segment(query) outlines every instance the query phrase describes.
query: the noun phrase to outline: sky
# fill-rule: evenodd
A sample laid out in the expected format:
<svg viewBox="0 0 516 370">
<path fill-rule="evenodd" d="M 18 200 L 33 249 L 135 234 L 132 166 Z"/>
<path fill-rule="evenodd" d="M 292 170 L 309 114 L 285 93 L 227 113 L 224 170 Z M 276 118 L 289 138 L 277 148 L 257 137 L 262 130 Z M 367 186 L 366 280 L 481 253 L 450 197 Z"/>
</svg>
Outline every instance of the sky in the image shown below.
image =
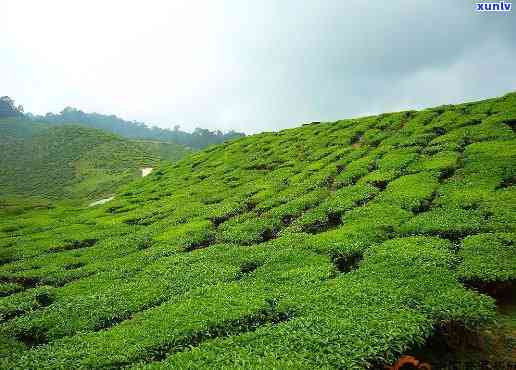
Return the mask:
<svg viewBox="0 0 516 370">
<path fill-rule="evenodd" d="M 73 0 L 3 0 L 1 6 L 0 39 L 0 95 L 9 95 L 31 113 L 58 112 L 69 105 L 87 112 L 98 112 L 169 128 L 177 124 L 190 131 L 197 127 L 227 131 L 231 129 L 248 133 L 275 131 L 313 121 L 329 121 L 391 111 L 414 109 L 499 96 L 516 89 L 516 9 L 509 13 L 475 13 L 475 2 L 464 0 L 444 1 L 264 0 L 177 1 L 171 0 L 121 1 Z"/>
</svg>

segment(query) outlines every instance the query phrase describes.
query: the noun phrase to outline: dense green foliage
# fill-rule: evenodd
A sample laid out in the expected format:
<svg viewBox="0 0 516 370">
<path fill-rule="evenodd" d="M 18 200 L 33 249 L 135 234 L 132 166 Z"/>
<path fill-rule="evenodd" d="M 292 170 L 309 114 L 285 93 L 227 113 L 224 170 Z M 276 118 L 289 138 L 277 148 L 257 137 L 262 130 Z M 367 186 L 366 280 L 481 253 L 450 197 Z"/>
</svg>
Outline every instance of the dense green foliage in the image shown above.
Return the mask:
<svg viewBox="0 0 516 370">
<path fill-rule="evenodd" d="M 4 97 L 0 97 L 0 118 L 13 117 L 20 116 L 23 114 L 23 110 L 24 110 L 22 106 L 16 106 L 16 105 L 13 99 L 8 96 L 2 96 Z"/>
<path fill-rule="evenodd" d="M 203 148 L 210 145 L 222 143 L 226 141 L 244 136 L 244 134 L 233 131 L 227 133 L 223 133 L 219 131 L 211 131 L 207 129 L 197 128 L 191 133 L 180 130 L 178 125 L 174 130 L 151 127 L 144 123 L 136 121 L 126 121 L 114 115 L 105 115 L 97 113 L 86 113 L 75 108 L 67 107 L 58 114 L 48 113 L 43 116 L 28 116 L 34 119 L 51 124 L 67 124 L 72 123 L 105 130 L 127 138 L 136 139 L 143 139 L 173 142 L 192 148 L 197 149 Z"/>
<path fill-rule="evenodd" d="M 20 118 L 0 119 L 0 197 L 16 195 L 32 195 L 56 197 L 91 198 L 114 192 L 117 187 L 141 175 L 140 168 L 146 166 L 157 166 L 161 159 L 176 160 L 190 151 L 178 144 L 157 142 L 127 140 L 100 130 L 77 126 L 50 126 L 46 124 L 30 122 Z"/>
<path fill-rule="evenodd" d="M 123 187 L 114 200 L 104 205 L 82 209 L 36 205 L 11 205 L 0 210 L 0 367 L 20 369 L 45 368 L 278 368 L 326 368 L 361 369 L 391 363 L 401 354 L 424 343 L 437 329 L 450 323 L 472 328 L 494 319 L 496 300 L 474 289 L 481 283 L 510 283 L 515 280 L 516 168 L 516 93 L 498 99 L 326 123 L 314 123 L 299 128 L 247 137 L 197 152 L 173 164 L 164 164 L 150 175 Z"/>
</svg>

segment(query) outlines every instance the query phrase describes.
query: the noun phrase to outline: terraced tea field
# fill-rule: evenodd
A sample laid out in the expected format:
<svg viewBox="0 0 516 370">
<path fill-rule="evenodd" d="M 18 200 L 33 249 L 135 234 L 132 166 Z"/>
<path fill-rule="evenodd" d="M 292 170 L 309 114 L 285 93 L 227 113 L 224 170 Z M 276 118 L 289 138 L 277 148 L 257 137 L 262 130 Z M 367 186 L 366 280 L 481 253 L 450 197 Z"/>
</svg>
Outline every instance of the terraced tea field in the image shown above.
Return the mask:
<svg viewBox="0 0 516 370">
<path fill-rule="evenodd" d="M 9 199 L 15 196 L 25 196 L 75 200 L 87 198 L 94 201 L 105 195 L 110 195 L 121 185 L 127 183 L 140 176 L 142 167 L 156 165 L 162 160 L 175 161 L 192 151 L 183 146 L 175 143 L 138 140 L 129 140 L 101 130 L 73 125 L 63 125 L 53 126 L 48 124 L 31 121 L 24 118 L 2 118 L 0 122 L 0 197 Z"/>
<path fill-rule="evenodd" d="M 64 368 L 128 368 L 149 369 L 174 368 L 352 369 L 379 368 L 392 363 L 401 355 L 414 353 L 451 327 L 468 334 L 493 323 L 503 302 L 494 300 L 513 286 L 516 275 L 515 237 L 516 205 L 515 177 L 516 173 L 516 92 L 497 99 L 325 123 L 314 123 L 276 133 L 265 133 L 214 146 L 157 169 L 120 190 L 113 201 L 90 208 L 10 206 L 0 210 L 0 366 L 7 369 Z M 513 361 L 510 347 L 506 357 L 497 360 Z"/>
</svg>

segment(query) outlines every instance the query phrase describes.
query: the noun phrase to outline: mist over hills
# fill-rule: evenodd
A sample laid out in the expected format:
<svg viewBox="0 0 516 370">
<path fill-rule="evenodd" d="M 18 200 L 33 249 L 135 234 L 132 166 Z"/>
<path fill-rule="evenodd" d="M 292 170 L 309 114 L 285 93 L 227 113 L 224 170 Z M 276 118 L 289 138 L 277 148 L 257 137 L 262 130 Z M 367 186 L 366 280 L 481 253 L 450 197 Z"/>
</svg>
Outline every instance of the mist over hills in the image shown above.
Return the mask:
<svg viewBox="0 0 516 370">
<path fill-rule="evenodd" d="M 122 186 L 112 201 L 92 208 L 60 206 L 50 209 L 0 209 L 0 368 L 50 368 L 211 369 L 215 368 L 298 369 L 377 369 L 392 365 L 402 354 L 414 354 L 438 367 L 450 362 L 461 363 L 489 360 L 512 364 L 515 327 L 514 282 L 516 278 L 516 92 L 498 98 L 415 111 L 396 112 L 361 118 L 308 124 L 298 128 L 243 137 L 187 155 L 174 163 L 161 163 L 151 174 Z"/>
<path fill-rule="evenodd" d="M 67 107 L 58 114 L 50 113 L 43 115 L 34 115 L 30 113 L 24 113 L 24 109 L 22 105 L 16 105 L 15 100 L 8 96 L 4 96 L 0 98 L 0 118 L 15 117 L 20 117 L 24 116 L 27 120 L 31 120 L 36 123 L 41 122 L 56 125 L 64 125 L 75 124 L 103 130 L 131 139 L 143 139 L 159 141 L 170 141 L 195 149 L 200 149 L 209 145 L 221 143 L 225 141 L 245 136 L 246 134 L 232 131 L 223 134 L 220 130 L 211 131 L 207 129 L 197 128 L 191 133 L 180 130 L 180 125 L 176 125 L 173 130 L 156 127 L 152 127 L 142 122 L 124 120 L 114 115 L 108 115 L 96 113 L 87 113 L 75 108 Z"/>
<path fill-rule="evenodd" d="M 22 105 L 16 105 L 15 100 L 8 96 L 4 96 L 0 98 L 0 118 L 15 117 L 23 117 L 36 123 L 42 122 L 55 125 L 67 125 L 71 124 L 80 125 L 103 130 L 131 139 L 143 139 L 159 141 L 170 141 L 195 149 L 200 149 L 213 144 L 219 144 L 225 141 L 245 136 L 246 135 L 232 130 L 226 133 L 224 133 L 219 130 L 211 131 L 207 129 L 197 128 L 191 133 L 187 132 L 181 130 L 179 125 L 175 125 L 173 130 L 156 127 L 152 127 L 142 122 L 124 120 L 114 115 L 108 115 L 96 113 L 86 113 L 78 109 L 71 107 L 67 107 L 57 114 L 52 113 L 48 113 L 44 115 L 35 115 L 31 113 L 24 113 L 24 109 Z"/>
<path fill-rule="evenodd" d="M 177 124 L 174 130 L 164 129 L 157 127 L 151 127 L 144 123 L 136 121 L 126 121 L 114 115 L 105 115 L 97 113 L 86 113 L 73 107 L 67 107 L 58 114 L 48 113 L 43 116 L 28 116 L 38 121 L 56 125 L 73 123 L 104 130 L 114 133 L 126 138 L 155 140 L 164 141 L 171 141 L 191 148 L 198 149 L 214 144 L 219 144 L 225 141 L 245 136 L 245 134 L 232 131 L 225 133 L 218 131 L 211 131 L 207 129 L 197 128 L 191 133 L 180 130 Z"/>
</svg>

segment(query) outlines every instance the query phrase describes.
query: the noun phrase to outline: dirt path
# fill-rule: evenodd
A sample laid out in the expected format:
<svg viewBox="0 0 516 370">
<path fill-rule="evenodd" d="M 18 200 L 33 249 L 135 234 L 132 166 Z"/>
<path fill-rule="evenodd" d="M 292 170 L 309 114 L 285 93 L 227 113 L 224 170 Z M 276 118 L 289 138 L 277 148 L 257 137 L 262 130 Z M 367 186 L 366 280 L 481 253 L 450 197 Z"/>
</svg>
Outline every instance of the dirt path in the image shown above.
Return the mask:
<svg viewBox="0 0 516 370">
<path fill-rule="evenodd" d="M 97 201 L 95 201 L 89 204 L 89 207 L 91 207 L 104 204 L 114 199 L 116 197 L 114 196 L 110 196 L 112 197 L 102 199 Z"/>
<path fill-rule="evenodd" d="M 142 177 L 145 177 L 150 174 L 153 170 L 153 168 L 151 167 L 145 167 L 141 169 L 142 175 Z"/>
<path fill-rule="evenodd" d="M 114 199 L 115 197 L 116 196 L 113 196 L 106 198 L 95 201 L 89 204 L 88 207 L 91 207 L 104 204 Z M 146 177 L 148 175 L 153 171 L 153 167 L 143 167 L 145 168 L 141 168 L 141 175 L 142 177 Z"/>
</svg>

